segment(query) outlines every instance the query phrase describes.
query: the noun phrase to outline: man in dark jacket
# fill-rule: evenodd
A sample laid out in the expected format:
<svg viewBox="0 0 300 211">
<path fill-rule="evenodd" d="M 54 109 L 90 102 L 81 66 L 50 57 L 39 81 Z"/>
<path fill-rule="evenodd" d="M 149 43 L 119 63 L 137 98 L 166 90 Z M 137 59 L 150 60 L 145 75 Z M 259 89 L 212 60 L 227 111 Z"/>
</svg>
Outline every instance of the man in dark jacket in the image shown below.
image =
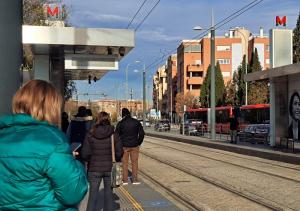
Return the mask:
<svg viewBox="0 0 300 211">
<path fill-rule="evenodd" d="M 235 118 L 237 117 L 232 115 L 230 118 L 230 133 L 231 139 L 230 143 L 235 143 L 236 145 L 237 141 L 237 133 L 239 125 L 238 120 L 239 119 Z"/>
<path fill-rule="evenodd" d="M 81 151 L 83 143 L 87 134 L 91 128 L 92 124 L 91 125 L 92 120 L 92 116 L 88 116 L 86 107 L 84 106 L 80 106 L 78 109 L 78 113 L 76 114 L 74 119 L 72 119 L 68 127 L 66 135 L 70 141 L 70 143 L 76 143 L 82 145 L 75 151 L 79 152 L 79 154 L 76 158 L 81 161 L 82 161 L 81 156 Z"/>
<path fill-rule="evenodd" d="M 137 120 L 131 117 L 129 110 L 127 108 L 123 108 L 122 111 L 122 120 L 117 124 L 116 131 L 119 135 L 122 143 L 124 152 L 122 161 L 123 163 L 123 183 L 124 185 L 128 184 L 128 165 L 129 155 L 132 164 L 132 168 L 133 184 L 140 184 L 139 180 L 138 179 L 138 164 L 139 148 L 143 141 L 144 137 L 144 131 L 142 126 L 140 122 Z"/>
</svg>

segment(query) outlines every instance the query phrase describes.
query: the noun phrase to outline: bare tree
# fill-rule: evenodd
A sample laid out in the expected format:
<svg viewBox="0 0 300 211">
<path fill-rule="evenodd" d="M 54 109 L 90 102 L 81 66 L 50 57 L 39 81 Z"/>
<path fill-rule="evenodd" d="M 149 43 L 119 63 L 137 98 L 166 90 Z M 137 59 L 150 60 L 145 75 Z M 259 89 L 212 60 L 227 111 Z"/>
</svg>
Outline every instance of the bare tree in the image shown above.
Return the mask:
<svg viewBox="0 0 300 211">
<path fill-rule="evenodd" d="M 176 96 L 176 110 L 177 114 L 181 117 L 183 116 L 184 109 L 184 105 L 186 105 L 187 108 L 194 108 L 198 107 L 198 98 L 194 96 L 193 96 L 191 92 L 188 92 L 184 94 L 182 93 L 178 93 Z"/>
</svg>

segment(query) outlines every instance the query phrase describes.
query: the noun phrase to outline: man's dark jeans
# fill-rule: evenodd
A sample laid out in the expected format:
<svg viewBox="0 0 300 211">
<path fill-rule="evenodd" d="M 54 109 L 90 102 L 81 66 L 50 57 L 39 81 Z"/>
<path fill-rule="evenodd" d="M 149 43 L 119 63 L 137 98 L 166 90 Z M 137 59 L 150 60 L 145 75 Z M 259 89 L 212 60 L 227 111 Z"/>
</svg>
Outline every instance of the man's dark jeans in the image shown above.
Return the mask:
<svg viewBox="0 0 300 211">
<path fill-rule="evenodd" d="M 111 172 L 88 172 L 88 179 L 90 184 L 89 197 L 87 209 L 87 211 L 96 211 L 100 210 L 100 207 L 98 207 L 97 198 L 98 200 L 99 192 L 99 187 L 103 177 L 104 185 L 104 201 L 103 210 L 106 211 L 111 211 L 112 209 L 113 195 L 111 185 Z"/>
</svg>

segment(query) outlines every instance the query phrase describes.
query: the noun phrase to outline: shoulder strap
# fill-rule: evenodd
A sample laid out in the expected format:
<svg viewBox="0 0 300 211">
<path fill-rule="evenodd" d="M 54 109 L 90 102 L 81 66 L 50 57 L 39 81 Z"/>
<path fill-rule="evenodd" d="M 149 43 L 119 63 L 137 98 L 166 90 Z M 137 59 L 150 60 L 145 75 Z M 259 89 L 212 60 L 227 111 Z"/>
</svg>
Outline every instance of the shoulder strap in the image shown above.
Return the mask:
<svg viewBox="0 0 300 211">
<path fill-rule="evenodd" d="M 116 162 L 115 157 L 115 153 L 114 140 L 114 136 L 112 133 L 111 138 L 111 143 L 112 157 L 112 162 L 115 163 Z"/>
</svg>

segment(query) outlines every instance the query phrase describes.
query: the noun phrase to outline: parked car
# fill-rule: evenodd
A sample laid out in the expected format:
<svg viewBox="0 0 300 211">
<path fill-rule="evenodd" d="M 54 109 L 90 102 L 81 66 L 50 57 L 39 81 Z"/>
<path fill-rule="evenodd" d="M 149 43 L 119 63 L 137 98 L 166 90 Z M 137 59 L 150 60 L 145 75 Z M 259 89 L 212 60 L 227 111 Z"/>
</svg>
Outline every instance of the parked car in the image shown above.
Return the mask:
<svg viewBox="0 0 300 211">
<path fill-rule="evenodd" d="M 170 122 L 167 120 L 163 120 L 159 121 L 159 122 L 155 124 L 154 129 L 156 131 L 170 131 Z"/>
<path fill-rule="evenodd" d="M 269 134 L 270 130 L 270 125 L 268 124 L 251 124 L 247 126 L 246 126 L 244 130 L 241 138 L 243 138 L 247 141 L 251 142 L 252 143 L 260 142 L 267 143 L 268 141 Z"/>
<path fill-rule="evenodd" d="M 147 127 L 151 127 L 151 125 L 149 121 L 150 120 L 145 120 L 145 126 Z M 143 126 L 143 120 L 139 120 L 142 126 Z"/>
<path fill-rule="evenodd" d="M 194 135 L 196 136 L 201 135 L 201 126 L 203 122 L 200 120 L 194 119 L 190 119 L 186 121 L 185 120 L 184 129 L 184 134 L 187 135 Z M 183 130 L 182 123 L 180 126 L 180 132 L 182 135 Z"/>
</svg>

